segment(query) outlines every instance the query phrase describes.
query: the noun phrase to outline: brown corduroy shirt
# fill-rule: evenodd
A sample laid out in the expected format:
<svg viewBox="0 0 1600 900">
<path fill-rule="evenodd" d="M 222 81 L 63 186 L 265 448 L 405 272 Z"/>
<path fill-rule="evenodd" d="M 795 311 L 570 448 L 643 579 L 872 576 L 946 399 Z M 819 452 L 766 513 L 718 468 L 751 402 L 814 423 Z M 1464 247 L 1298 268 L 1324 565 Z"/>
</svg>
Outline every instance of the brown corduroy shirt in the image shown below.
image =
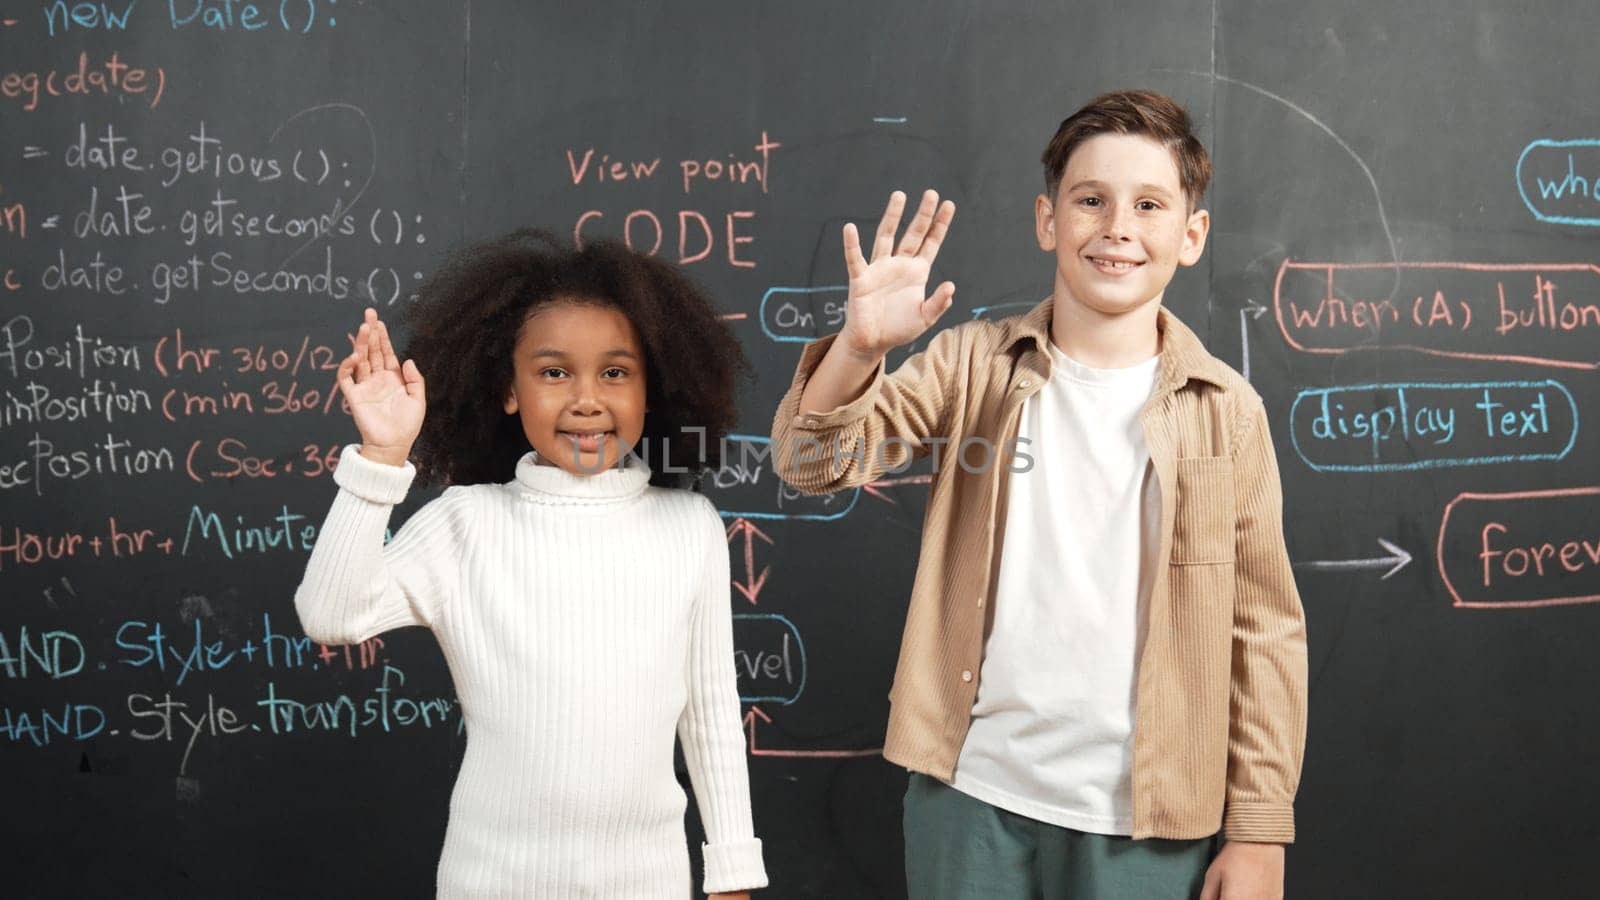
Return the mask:
<svg viewBox="0 0 1600 900">
<path fill-rule="evenodd" d="M 1307 670 L 1303 612 L 1284 544 L 1279 473 L 1262 401 L 1243 378 L 1208 353 L 1194 333 L 1163 307 L 1159 315 L 1161 358 L 1156 386 L 1140 417 L 1160 491 L 1159 567 L 1149 597 L 1146 642 L 1137 666 L 1132 777 L 1135 838 L 1197 839 L 1223 830 L 1230 840 L 1289 843 L 1294 835 L 1292 806 L 1299 779 L 1306 728 Z M 939 450 L 923 525 L 922 543 L 893 686 L 884 755 L 889 761 L 949 782 L 971 720 L 999 565 L 1010 469 L 1019 425 L 1021 406 L 1052 377 L 1048 347 L 1052 302 L 1049 298 L 1024 315 L 949 327 L 890 374 L 881 363 L 862 397 L 825 413 L 802 413 L 798 405 L 808 379 L 837 335 L 807 344 L 772 428 L 772 457 L 780 477 L 805 493 L 826 493 L 860 486 Z M 964 439 L 980 437 L 998 452 L 992 464 L 980 466 L 981 445 L 969 446 L 964 467 L 953 456 Z M 1021 449 L 1039 465 L 1072 465 L 1034 444 Z"/>
</svg>

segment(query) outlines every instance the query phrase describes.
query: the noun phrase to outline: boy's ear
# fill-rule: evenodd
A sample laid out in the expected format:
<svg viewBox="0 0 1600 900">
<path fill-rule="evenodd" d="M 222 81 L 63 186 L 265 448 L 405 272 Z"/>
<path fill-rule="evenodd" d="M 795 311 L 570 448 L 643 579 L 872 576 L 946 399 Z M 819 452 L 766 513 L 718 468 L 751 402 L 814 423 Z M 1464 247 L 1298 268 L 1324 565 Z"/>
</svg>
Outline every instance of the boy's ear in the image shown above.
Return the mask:
<svg viewBox="0 0 1600 900">
<path fill-rule="evenodd" d="M 1197 209 L 1189 216 L 1179 257 L 1180 264 L 1187 267 L 1195 265 L 1202 256 L 1209 230 L 1209 212 L 1204 209 Z"/>
<path fill-rule="evenodd" d="M 1056 239 L 1054 233 L 1054 216 L 1053 201 L 1043 193 L 1036 197 L 1035 206 L 1036 236 L 1041 250 L 1048 252 L 1054 251 L 1056 246 Z"/>
</svg>

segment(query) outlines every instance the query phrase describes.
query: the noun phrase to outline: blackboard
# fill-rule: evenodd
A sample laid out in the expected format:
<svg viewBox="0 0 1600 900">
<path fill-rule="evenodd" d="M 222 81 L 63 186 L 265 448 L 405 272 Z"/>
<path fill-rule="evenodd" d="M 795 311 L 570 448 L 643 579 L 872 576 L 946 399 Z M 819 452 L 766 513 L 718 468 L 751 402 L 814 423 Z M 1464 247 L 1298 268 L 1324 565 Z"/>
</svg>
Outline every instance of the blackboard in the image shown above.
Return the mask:
<svg viewBox="0 0 1600 900">
<path fill-rule="evenodd" d="M 1216 161 L 1211 242 L 1201 265 L 1179 274 L 1166 302 L 1264 394 L 1285 484 L 1287 534 L 1309 618 L 1311 724 L 1287 879 L 1289 897 L 1588 897 L 1599 879 L 1592 636 L 1600 624 L 1600 443 L 1580 422 L 1600 391 L 1600 117 L 1595 12 L 1584 4 L 1274 4 L 1257 2 L 1076 4 L 366 3 L 342 0 L 32 2 L 0 9 L 0 760 L 7 896 L 427 896 L 464 737 L 444 663 L 425 631 L 394 632 L 359 648 L 322 648 L 299 633 L 290 598 L 332 493 L 330 457 L 355 431 L 332 393 L 332 368 L 368 302 L 395 318 L 446 247 L 531 224 L 563 234 L 622 236 L 683 265 L 713 293 L 756 365 L 735 461 L 707 485 L 728 523 L 755 813 L 776 897 L 903 897 L 899 815 L 906 774 L 875 756 L 917 547 L 927 468 L 826 500 L 785 493 L 761 458 L 770 417 L 805 340 L 838 328 L 844 297 L 838 226 L 873 221 L 888 190 L 936 187 L 960 208 L 934 277 L 959 284 L 947 323 L 1020 311 L 1048 294 L 1050 268 L 1030 237 L 1039 153 L 1059 120 L 1099 90 L 1138 84 L 1169 92 L 1189 106 Z"/>
</svg>

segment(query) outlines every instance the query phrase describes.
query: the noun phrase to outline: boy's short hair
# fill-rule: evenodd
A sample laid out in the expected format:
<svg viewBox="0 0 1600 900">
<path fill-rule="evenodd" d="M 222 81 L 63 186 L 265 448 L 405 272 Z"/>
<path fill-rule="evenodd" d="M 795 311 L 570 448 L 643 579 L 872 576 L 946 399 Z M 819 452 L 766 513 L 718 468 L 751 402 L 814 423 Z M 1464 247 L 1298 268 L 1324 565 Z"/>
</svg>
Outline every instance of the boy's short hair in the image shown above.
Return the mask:
<svg viewBox="0 0 1600 900">
<path fill-rule="evenodd" d="M 1207 189 L 1212 173 L 1211 161 L 1203 145 L 1192 131 L 1189 116 L 1181 105 L 1163 94 L 1144 90 L 1126 90 L 1101 94 L 1062 122 L 1042 155 L 1048 196 L 1054 199 L 1070 155 L 1081 144 L 1095 136 L 1108 133 L 1145 136 L 1167 147 L 1174 159 L 1182 187 L 1193 210 Z"/>
</svg>

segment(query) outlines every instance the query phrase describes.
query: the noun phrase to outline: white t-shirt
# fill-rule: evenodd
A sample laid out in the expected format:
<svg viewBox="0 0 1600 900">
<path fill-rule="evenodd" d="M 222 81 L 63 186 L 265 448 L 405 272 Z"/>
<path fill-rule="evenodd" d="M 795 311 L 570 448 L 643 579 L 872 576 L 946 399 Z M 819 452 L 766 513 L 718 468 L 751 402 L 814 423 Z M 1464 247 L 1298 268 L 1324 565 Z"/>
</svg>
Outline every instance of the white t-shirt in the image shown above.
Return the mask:
<svg viewBox="0 0 1600 900">
<path fill-rule="evenodd" d="M 1092 833 L 1126 835 L 1132 832 L 1131 768 L 1137 661 L 1143 642 L 1159 524 L 1159 494 L 1139 416 L 1154 387 L 1160 356 L 1123 369 L 1094 369 L 1078 364 L 1051 343 L 1054 368 L 1049 383 L 1023 404 L 1019 433 L 1034 464 L 1027 472 L 1011 472 L 993 626 L 987 641 L 971 727 L 958 760 L 953 787 L 987 803 L 1041 821 Z"/>
</svg>

